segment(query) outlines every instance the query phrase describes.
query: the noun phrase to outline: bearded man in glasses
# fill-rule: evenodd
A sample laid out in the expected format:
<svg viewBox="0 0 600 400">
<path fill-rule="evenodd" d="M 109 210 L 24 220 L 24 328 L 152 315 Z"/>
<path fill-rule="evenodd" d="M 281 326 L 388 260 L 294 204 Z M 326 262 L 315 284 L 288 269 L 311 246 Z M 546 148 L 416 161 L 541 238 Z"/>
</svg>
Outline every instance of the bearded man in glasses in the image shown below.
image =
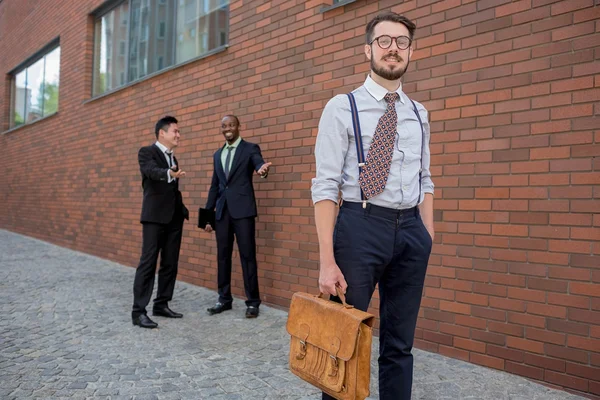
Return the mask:
<svg viewBox="0 0 600 400">
<path fill-rule="evenodd" d="M 377 283 L 380 295 L 380 328 L 379 383 L 380 399 L 411 400 L 413 357 L 411 353 L 426 271 L 434 235 L 433 212 L 433 184 L 430 172 L 430 129 L 427 112 L 421 104 L 412 100 L 403 92 L 401 79 L 406 71 L 413 51 L 412 43 L 416 27 L 414 23 L 399 14 L 387 12 L 376 16 L 366 27 L 365 55 L 370 62 L 371 71 L 364 84 L 348 95 L 338 95 L 329 101 L 321 116 L 316 144 L 316 176 L 312 182 L 312 198 L 315 205 L 315 220 L 319 240 L 320 262 L 319 288 L 322 293 L 336 294 L 336 287 L 346 294 L 347 302 L 362 310 L 367 310 Z M 333 399 L 329 394 L 323 393 L 323 399 Z"/>
</svg>

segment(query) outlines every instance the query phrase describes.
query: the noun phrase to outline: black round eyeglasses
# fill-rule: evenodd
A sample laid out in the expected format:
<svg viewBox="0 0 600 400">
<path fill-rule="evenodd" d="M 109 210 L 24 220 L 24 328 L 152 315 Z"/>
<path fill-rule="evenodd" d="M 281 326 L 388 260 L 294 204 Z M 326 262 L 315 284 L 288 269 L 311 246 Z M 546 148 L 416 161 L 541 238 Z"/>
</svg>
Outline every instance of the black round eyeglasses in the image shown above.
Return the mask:
<svg viewBox="0 0 600 400">
<path fill-rule="evenodd" d="M 409 37 L 405 36 L 392 37 L 388 35 L 382 35 L 372 40 L 369 44 L 372 45 L 376 40 L 379 46 L 379 47 L 383 49 L 387 49 L 391 47 L 393 41 L 395 40 L 397 46 L 399 50 L 406 50 L 411 44 L 411 40 Z"/>
</svg>

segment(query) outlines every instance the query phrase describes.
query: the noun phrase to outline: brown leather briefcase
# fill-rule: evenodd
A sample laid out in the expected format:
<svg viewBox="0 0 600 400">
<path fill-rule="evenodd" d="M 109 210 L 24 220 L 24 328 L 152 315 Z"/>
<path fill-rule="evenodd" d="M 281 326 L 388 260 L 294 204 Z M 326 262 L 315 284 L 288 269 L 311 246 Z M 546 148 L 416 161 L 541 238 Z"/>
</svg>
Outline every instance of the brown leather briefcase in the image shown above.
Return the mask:
<svg viewBox="0 0 600 400">
<path fill-rule="evenodd" d="M 374 316 L 370 314 L 356 309 L 346 303 L 344 295 L 338 290 L 338 295 L 344 304 L 341 304 L 322 298 L 322 293 L 318 296 L 300 292 L 293 294 L 287 322 L 287 330 L 291 337 L 289 360 L 290 370 L 297 376 L 339 400 L 362 400 L 369 396 L 371 347 Z"/>
</svg>

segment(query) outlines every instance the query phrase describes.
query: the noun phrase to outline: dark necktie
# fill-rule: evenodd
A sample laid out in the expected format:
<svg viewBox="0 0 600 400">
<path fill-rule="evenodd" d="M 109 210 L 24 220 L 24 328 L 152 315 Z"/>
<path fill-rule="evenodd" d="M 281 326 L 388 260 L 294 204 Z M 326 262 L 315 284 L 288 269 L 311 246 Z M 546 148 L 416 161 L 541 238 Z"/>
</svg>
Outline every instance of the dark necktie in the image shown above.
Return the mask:
<svg viewBox="0 0 600 400">
<path fill-rule="evenodd" d="M 227 155 L 225 162 L 225 166 L 224 171 L 227 179 L 230 171 L 230 168 L 231 154 L 234 147 L 232 146 L 228 146 L 230 147 L 227 147 L 228 152 Z"/>
<path fill-rule="evenodd" d="M 364 166 L 359 177 L 359 184 L 366 198 L 369 199 L 383 192 L 385 188 L 390 170 L 397 127 L 397 115 L 395 107 L 395 102 L 399 97 L 398 93 L 389 93 L 384 96 L 387 103 L 387 107 L 385 112 L 378 122 L 368 153 Z"/>
<path fill-rule="evenodd" d="M 169 168 L 172 168 L 173 165 L 172 152 L 170 152 L 166 151 L 165 153 L 168 157 Z"/>
</svg>

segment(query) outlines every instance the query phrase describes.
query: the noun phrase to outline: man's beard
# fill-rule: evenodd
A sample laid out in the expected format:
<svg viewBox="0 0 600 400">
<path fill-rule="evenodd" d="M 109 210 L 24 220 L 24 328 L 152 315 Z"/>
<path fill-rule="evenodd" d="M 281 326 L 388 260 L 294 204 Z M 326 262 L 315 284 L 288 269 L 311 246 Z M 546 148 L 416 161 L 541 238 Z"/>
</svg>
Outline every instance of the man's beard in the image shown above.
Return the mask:
<svg viewBox="0 0 600 400">
<path fill-rule="evenodd" d="M 408 58 L 406 65 L 403 69 L 399 69 L 389 70 L 382 66 L 378 66 L 375 62 L 374 58 L 372 57 L 370 62 L 371 66 L 371 70 L 384 79 L 392 81 L 400 79 L 405 73 L 409 65 L 410 60 Z"/>
</svg>

